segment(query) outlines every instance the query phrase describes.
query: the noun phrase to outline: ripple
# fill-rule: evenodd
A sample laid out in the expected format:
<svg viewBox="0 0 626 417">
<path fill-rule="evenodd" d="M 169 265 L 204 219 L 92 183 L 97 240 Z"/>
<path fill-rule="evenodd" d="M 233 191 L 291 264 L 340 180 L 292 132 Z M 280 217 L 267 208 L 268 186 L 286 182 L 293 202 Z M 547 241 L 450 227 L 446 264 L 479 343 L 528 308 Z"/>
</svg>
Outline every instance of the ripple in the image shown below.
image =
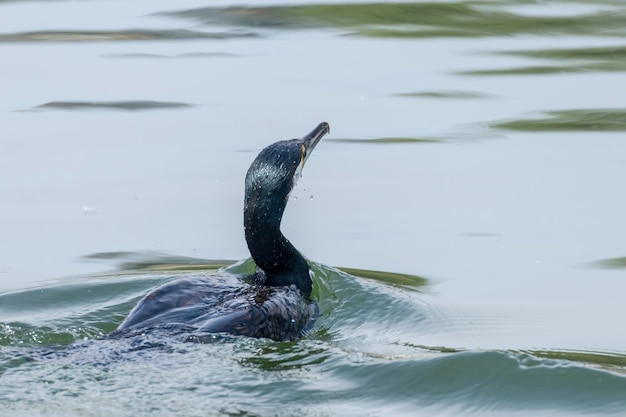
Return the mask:
<svg viewBox="0 0 626 417">
<path fill-rule="evenodd" d="M 491 52 L 489 54 L 498 55 L 516 56 L 545 61 L 547 60 L 555 62 L 555 64 L 545 65 L 533 65 L 499 69 L 486 69 L 459 71 L 454 73 L 459 75 L 482 76 L 521 75 L 537 75 L 588 72 L 621 72 L 626 70 L 626 46 L 621 45 L 575 48 L 554 48 L 523 50 L 510 50 Z"/>
<path fill-rule="evenodd" d="M 543 65 L 541 66 L 526 66 L 510 68 L 500 69 L 469 70 L 455 72 L 459 75 L 478 76 L 492 76 L 525 75 L 534 75 L 557 74 L 569 73 L 587 71 L 597 71 L 601 69 L 598 67 L 592 68 L 588 67 L 572 66 L 559 66 Z"/>
<path fill-rule="evenodd" d="M 373 280 L 389 284 L 401 286 L 418 287 L 423 286 L 428 284 L 428 280 L 426 278 L 414 275 L 397 273 L 377 271 L 342 267 L 337 268 L 353 276 L 354 276 Z"/>
<path fill-rule="evenodd" d="M 612 258 L 602 259 L 591 263 L 592 267 L 604 269 L 626 269 L 626 257 L 618 257 Z"/>
<path fill-rule="evenodd" d="M 158 415 L 170 413 L 170 405 L 186 415 L 207 415 L 201 404 L 211 404 L 216 413 L 267 414 L 315 416 L 344 414 L 357 415 L 365 408 L 373 415 L 414 415 L 416 408 L 427 414 L 450 414 L 552 411 L 565 414 L 607 414 L 621 412 L 626 406 L 626 355 L 620 352 L 580 351 L 549 349 L 523 350 L 474 350 L 418 344 L 429 333 L 453 325 L 454 318 L 438 305 L 439 301 L 421 292 L 406 290 L 427 283 L 425 277 L 348 268 L 340 270 L 311 262 L 316 282 L 314 294 L 318 298 L 322 314 L 315 329 L 299 342 L 277 342 L 240 337 L 219 337 L 199 343 L 185 343 L 181 339 L 147 335 L 121 339 L 99 339 L 116 325 L 143 293 L 161 283 L 190 273 L 151 272 L 151 267 L 198 266 L 201 260 L 211 269 L 219 262 L 152 253 L 112 252 L 90 254 L 86 259 L 121 261 L 120 267 L 130 267 L 131 258 L 140 262 L 137 274 L 120 271 L 112 274 L 60 280 L 52 285 L 0 294 L 3 321 L 0 325 L 0 397 L 13 399 L 6 409 L 13 415 L 26 405 L 38 416 L 52 406 L 68 415 L 87 403 L 91 409 L 105 410 L 112 403 L 134 414 L 144 414 L 148 408 Z M 247 260 L 225 267 L 228 272 L 239 273 L 253 269 L 253 262 Z"/>
<path fill-rule="evenodd" d="M 558 359 L 590 365 L 597 365 L 611 371 L 615 371 L 626 376 L 626 355 L 616 352 L 583 351 L 565 350 L 531 350 L 533 351 L 524 351 L 540 358 L 551 359 Z"/>
<path fill-rule="evenodd" d="M 482 93 L 467 91 L 426 91 L 422 92 L 398 93 L 393 95 L 397 97 L 412 98 L 424 98 L 447 99 L 473 99 L 490 97 L 490 95 Z"/>
<path fill-rule="evenodd" d="M 207 7 L 158 13 L 168 16 L 188 19 L 208 25 L 228 25 L 244 27 L 280 29 L 333 28 L 348 30 L 352 34 L 360 36 L 404 38 L 445 37 L 479 37 L 510 36 L 523 34 L 564 35 L 626 36 L 623 14 L 613 10 L 617 5 L 609 0 L 590 3 L 596 7 L 604 4 L 612 10 L 596 10 L 574 15 L 554 15 L 552 9 L 547 10 L 543 15 L 539 12 L 531 16 L 512 11 L 508 1 L 492 1 L 487 5 L 480 1 L 447 3 L 432 2 L 416 3 L 354 3 L 283 6 L 249 7 Z"/>
<path fill-rule="evenodd" d="M 530 132 L 557 131 L 609 131 L 613 132 L 626 131 L 626 109 L 620 108 L 618 109 L 583 109 L 550 111 L 544 113 L 545 118 L 537 119 L 520 119 L 492 124 L 490 127 L 509 130 Z"/>
<path fill-rule="evenodd" d="M 233 53 L 221 52 L 194 52 L 170 55 L 155 54 L 149 53 L 140 53 L 118 53 L 104 54 L 100 56 L 107 58 L 126 59 L 175 59 L 198 58 L 222 58 L 236 57 L 241 56 Z"/>
<path fill-rule="evenodd" d="M 177 109 L 193 107 L 193 104 L 178 102 L 168 102 L 144 100 L 132 100 L 128 101 L 53 101 L 34 107 L 33 110 L 93 110 L 106 109 L 132 111 L 167 109 Z"/>
<path fill-rule="evenodd" d="M 94 31 L 68 30 L 56 30 L 23 32 L 6 34 L 0 34 L 0 42 L 94 42 L 127 41 L 178 40 L 209 39 L 223 39 L 249 37 L 257 36 L 256 34 L 248 33 L 206 32 L 187 30 L 161 30 L 139 29 L 130 29 L 128 30 Z"/>
<path fill-rule="evenodd" d="M 327 141 L 350 143 L 373 144 L 399 144 L 422 143 L 436 143 L 441 142 L 444 140 L 433 138 L 425 138 L 403 137 L 384 137 L 382 138 L 374 138 L 370 139 L 364 138 L 337 138 L 327 139 Z"/>
<path fill-rule="evenodd" d="M 386 415 L 383 410 L 388 412 L 390 403 L 394 408 L 394 415 L 415 415 L 415 409 L 421 410 L 426 415 L 501 415 L 511 411 L 535 413 L 539 410 L 549 410 L 566 415 L 579 414 L 600 414 L 621 412 L 626 404 L 622 391 L 626 383 L 626 378 L 604 371 L 552 359 L 542 359 L 527 353 L 500 351 L 469 351 L 420 357 L 368 358 L 364 360 L 335 362 L 333 368 L 327 365 L 325 383 L 340 379 L 352 383 L 343 385 L 342 395 L 337 397 L 334 409 L 340 408 L 348 398 L 359 398 L 359 406 L 377 415 Z"/>
</svg>

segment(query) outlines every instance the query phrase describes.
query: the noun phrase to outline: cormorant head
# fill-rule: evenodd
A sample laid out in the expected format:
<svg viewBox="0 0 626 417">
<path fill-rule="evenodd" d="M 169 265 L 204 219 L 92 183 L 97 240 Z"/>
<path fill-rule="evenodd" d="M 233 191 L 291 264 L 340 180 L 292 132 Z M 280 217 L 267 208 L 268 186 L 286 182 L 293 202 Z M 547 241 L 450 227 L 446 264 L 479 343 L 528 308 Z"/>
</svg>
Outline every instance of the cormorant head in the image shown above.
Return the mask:
<svg viewBox="0 0 626 417">
<path fill-rule="evenodd" d="M 247 173 L 245 184 L 246 196 L 245 200 L 246 208 L 251 204 L 261 207 L 274 208 L 273 213 L 264 213 L 273 217 L 279 224 L 288 197 L 301 175 L 302 170 L 306 161 L 315 147 L 330 128 L 328 123 L 324 122 L 319 124 L 316 128 L 303 138 L 280 141 L 272 144 L 261 151 L 251 165 Z"/>
<path fill-rule="evenodd" d="M 278 286 L 295 284 L 303 293 L 310 293 L 311 287 L 308 264 L 302 256 L 280 232 L 280 225 L 285 207 L 290 193 L 300 176 L 305 163 L 312 151 L 329 129 L 328 123 L 323 122 L 303 138 L 277 142 L 263 149 L 252 163 L 247 173 L 245 182 L 244 223 L 246 241 L 256 265 L 263 271 L 266 284 Z"/>
</svg>

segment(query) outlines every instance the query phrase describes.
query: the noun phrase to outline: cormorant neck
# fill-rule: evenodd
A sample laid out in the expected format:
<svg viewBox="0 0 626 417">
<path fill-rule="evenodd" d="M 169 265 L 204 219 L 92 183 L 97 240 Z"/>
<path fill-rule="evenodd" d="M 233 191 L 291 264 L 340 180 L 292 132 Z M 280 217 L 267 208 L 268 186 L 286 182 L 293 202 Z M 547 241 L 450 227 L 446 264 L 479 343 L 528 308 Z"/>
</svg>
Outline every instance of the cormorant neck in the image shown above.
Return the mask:
<svg viewBox="0 0 626 417">
<path fill-rule="evenodd" d="M 246 202 L 244 212 L 244 219 L 245 237 L 251 254 L 256 264 L 265 274 L 265 284 L 273 286 L 286 286 L 294 284 L 304 295 L 309 295 L 312 289 L 312 284 L 309 272 L 309 266 L 305 259 L 281 232 L 280 227 L 283 212 L 285 207 L 274 207 L 270 204 L 264 204 L 260 201 L 250 201 L 250 196 L 246 194 Z"/>
<path fill-rule="evenodd" d="M 257 266 L 264 273 L 257 273 L 258 278 L 264 277 L 264 284 L 274 286 L 282 286 L 295 285 L 303 293 L 308 296 L 312 289 L 312 282 L 306 260 L 282 234 L 280 230 L 280 225 L 289 194 L 295 184 L 310 153 L 325 134 L 329 133 L 329 124 L 324 122 L 303 138 L 276 142 L 265 148 L 258 154 L 248 170 L 245 180 L 244 222 L 246 240 L 251 254 Z"/>
</svg>

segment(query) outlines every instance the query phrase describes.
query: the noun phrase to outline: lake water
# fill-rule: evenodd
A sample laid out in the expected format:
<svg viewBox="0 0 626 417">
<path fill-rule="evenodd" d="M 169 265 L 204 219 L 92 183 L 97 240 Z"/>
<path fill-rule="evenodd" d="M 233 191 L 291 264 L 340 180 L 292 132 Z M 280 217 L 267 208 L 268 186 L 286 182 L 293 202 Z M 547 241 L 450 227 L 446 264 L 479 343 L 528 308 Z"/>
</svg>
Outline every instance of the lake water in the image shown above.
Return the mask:
<svg viewBox="0 0 626 417">
<path fill-rule="evenodd" d="M 469 1 L 387 3 L 275 1 L 267 4 L 187 1 L 94 2 L 4 1 L 0 7 L 0 416 L 157 416 L 514 415 L 626 415 L 626 191 L 626 1 Z M 221 266 L 234 273 L 252 271 L 242 227 L 243 178 L 256 153 L 271 142 L 305 135 L 322 120 L 331 123 L 331 134 L 316 148 L 287 207 L 282 230 L 313 265 L 315 297 L 323 313 L 312 332 L 296 343 L 219 336 L 205 345 L 165 339 L 101 340 L 120 323 L 139 298 L 160 283 L 188 274 L 211 275 Z"/>
</svg>

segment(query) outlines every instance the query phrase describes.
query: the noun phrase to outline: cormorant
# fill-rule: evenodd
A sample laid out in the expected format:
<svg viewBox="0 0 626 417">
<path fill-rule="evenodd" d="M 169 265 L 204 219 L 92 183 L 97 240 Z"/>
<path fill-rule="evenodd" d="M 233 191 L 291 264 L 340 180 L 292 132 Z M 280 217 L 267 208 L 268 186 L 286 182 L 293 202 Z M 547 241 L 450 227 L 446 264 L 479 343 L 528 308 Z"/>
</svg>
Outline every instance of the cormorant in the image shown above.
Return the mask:
<svg viewBox="0 0 626 417">
<path fill-rule="evenodd" d="M 251 164 L 245 179 L 244 222 L 246 242 L 257 267 L 253 276 L 243 279 L 233 275 L 210 275 L 183 278 L 166 283 L 145 296 L 133 309 L 112 335 L 120 336 L 126 333 L 146 332 L 152 329 L 163 329 L 174 332 L 201 334 L 227 333 L 255 337 L 264 337 L 276 340 L 293 340 L 303 335 L 313 324 L 318 312 L 316 303 L 310 299 L 312 288 L 311 272 L 306 260 L 284 236 L 280 230 L 281 219 L 290 193 L 297 181 L 308 157 L 325 134 L 329 133 L 329 123 L 323 122 L 303 138 L 276 142 L 262 150 Z"/>
</svg>

